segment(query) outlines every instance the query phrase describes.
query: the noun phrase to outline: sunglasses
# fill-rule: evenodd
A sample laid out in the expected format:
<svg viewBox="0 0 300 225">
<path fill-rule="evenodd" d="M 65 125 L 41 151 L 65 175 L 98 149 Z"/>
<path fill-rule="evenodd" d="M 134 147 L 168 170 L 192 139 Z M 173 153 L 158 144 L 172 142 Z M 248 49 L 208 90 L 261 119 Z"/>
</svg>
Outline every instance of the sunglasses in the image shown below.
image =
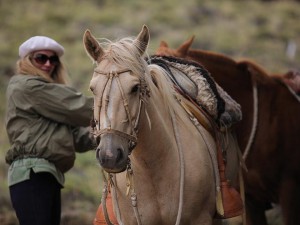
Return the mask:
<svg viewBox="0 0 300 225">
<path fill-rule="evenodd" d="M 56 55 L 50 56 L 50 57 L 44 54 L 37 54 L 33 56 L 33 58 L 35 61 L 37 63 L 41 65 L 42 65 L 46 64 L 49 59 L 50 64 L 53 65 L 58 65 L 60 61 L 59 62 L 59 57 Z"/>
</svg>

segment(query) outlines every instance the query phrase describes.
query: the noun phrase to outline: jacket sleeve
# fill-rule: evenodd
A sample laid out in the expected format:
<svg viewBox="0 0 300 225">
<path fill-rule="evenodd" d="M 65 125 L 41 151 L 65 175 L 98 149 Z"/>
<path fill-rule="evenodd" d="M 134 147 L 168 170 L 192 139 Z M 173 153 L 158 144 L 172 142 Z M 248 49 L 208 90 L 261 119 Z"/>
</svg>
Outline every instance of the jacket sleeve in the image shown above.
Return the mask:
<svg viewBox="0 0 300 225">
<path fill-rule="evenodd" d="M 74 144 L 76 153 L 77 152 L 85 152 L 90 150 L 94 150 L 97 146 L 96 141 L 91 133 L 89 128 L 87 127 L 74 127 L 72 131 L 74 139 Z"/>
<path fill-rule="evenodd" d="M 72 126 L 89 126 L 90 121 L 92 117 L 93 111 L 93 98 L 84 96 L 83 94 L 77 91 L 73 88 L 65 85 L 52 83 L 42 82 L 35 80 L 28 80 L 27 83 L 28 83 L 27 87 L 24 91 L 24 97 L 28 99 L 26 100 L 31 102 L 31 105 L 34 111 L 42 116 L 57 122 L 62 123 L 68 124 Z"/>
</svg>

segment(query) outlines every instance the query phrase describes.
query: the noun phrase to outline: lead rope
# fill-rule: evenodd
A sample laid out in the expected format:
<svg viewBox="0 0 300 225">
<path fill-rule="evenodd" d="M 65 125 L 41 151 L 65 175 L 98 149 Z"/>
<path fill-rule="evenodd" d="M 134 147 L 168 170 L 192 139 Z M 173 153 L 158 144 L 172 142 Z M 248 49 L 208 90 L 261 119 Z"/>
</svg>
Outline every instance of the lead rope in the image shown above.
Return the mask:
<svg viewBox="0 0 300 225">
<path fill-rule="evenodd" d="M 175 225 L 179 225 L 180 223 L 183 205 L 183 200 L 184 182 L 184 177 L 185 171 L 184 158 L 182 150 L 182 146 L 180 140 L 178 130 L 174 113 L 172 110 L 170 110 L 171 118 L 176 141 L 178 148 L 177 148 L 179 156 L 180 164 L 180 185 L 179 202 L 178 211 Z"/>
<path fill-rule="evenodd" d="M 249 153 L 251 147 L 254 140 L 254 139 L 256 132 L 258 120 L 258 99 L 257 88 L 257 84 L 255 78 L 254 79 L 252 75 L 252 79 L 253 97 L 253 121 L 250 136 L 243 155 L 243 160 L 245 161 Z"/>
<path fill-rule="evenodd" d="M 130 191 L 131 197 L 131 204 L 133 208 L 134 212 L 138 225 L 142 225 L 137 206 L 137 195 L 135 192 L 133 178 L 133 171 L 129 163 L 128 168 L 127 166 L 126 181 L 126 187 L 127 185 L 126 193 L 127 197 Z M 117 200 L 117 196 L 115 188 L 112 189 L 114 204 L 116 213 L 116 217 L 119 225 L 123 225 L 121 218 L 121 215 L 119 205 Z M 110 175 L 113 176 L 114 182 L 115 183 L 116 183 L 116 179 L 115 175 Z M 106 221 L 108 225 L 112 225 L 114 224 L 109 224 L 109 219 L 107 220 L 105 216 Z M 107 211 L 106 209 L 106 213 L 107 215 Z"/>
<path fill-rule="evenodd" d="M 126 183 L 127 189 L 126 193 L 127 197 L 130 191 L 131 204 L 133 208 L 134 212 L 134 214 L 136 218 L 138 225 L 142 225 L 141 218 L 140 220 L 140 215 L 138 211 L 137 204 L 137 194 L 135 192 L 133 178 L 133 171 L 131 167 L 130 162 L 127 168 L 126 179 Z"/>
<path fill-rule="evenodd" d="M 102 207 L 106 223 L 109 225 L 115 225 L 110 221 L 109 216 L 107 210 L 106 204 L 106 200 L 108 191 L 109 185 L 113 185 L 113 183 L 111 179 L 110 174 L 108 174 L 110 181 L 111 182 L 108 182 L 105 175 L 104 176 L 104 172 L 105 171 L 101 170 L 102 171 L 102 175 L 104 183 L 104 187 L 102 191 L 102 195 L 101 199 Z"/>
<path fill-rule="evenodd" d="M 255 136 L 257 128 L 258 120 L 258 100 L 257 83 L 254 77 L 252 76 L 251 75 L 252 79 L 253 99 L 253 121 L 250 136 L 244 152 L 242 156 L 243 162 L 245 168 L 245 162 L 247 158 Z M 240 168 L 239 174 L 240 184 L 240 190 L 242 199 L 245 205 L 245 191 L 243 177 L 242 173 L 242 169 Z M 242 219 L 243 225 L 246 225 L 246 211 L 245 209 L 242 215 Z"/>
<path fill-rule="evenodd" d="M 202 130 L 203 128 L 195 117 L 192 117 L 190 118 L 199 132 L 208 149 L 209 154 L 212 162 L 215 176 L 215 180 L 216 184 L 215 183 L 216 189 L 216 199 L 221 199 L 221 193 L 220 180 L 220 176 L 218 172 L 218 167 L 217 156 L 215 150 L 208 142 L 207 143 Z M 224 213 L 224 210 L 222 205 L 218 204 L 219 203 L 217 200 L 216 204 L 217 210 L 220 214 Z"/>
<path fill-rule="evenodd" d="M 116 213 L 116 217 L 119 225 L 123 225 L 123 223 L 121 219 L 121 217 L 119 205 L 117 199 L 116 188 L 112 188 L 113 199 Z M 111 175 L 114 177 L 112 177 L 115 184 L 116 184 L 116 177 L 115 175 Z"/>
<path fill-rule="evenodd" d="M 202 128 L 202 127 L 198 120 L 190 111 L 185 105 L 179 97 L 180 96 L 176 95 L 175 96 L 177 100 L 186 112 L 188 115 L 190 119 L 202 137 L 208 149 L 209 154 L 212 162 L 215 178 L 216 186 L 216 192 L 218 197 L 216 198 L 220 198 L 221 193 L 220 182 L 220 178 L 218 170 L 218 166 L 217 157 L 216 153 L 211 145 L 207 143 L 203 135 L 201 128 L 209 132 L 206 128 Z M 218 205 L 217 206 L 217 210 L 222 212 L 223 211 L 222 206 Z M 208 119 L 208 117 L 206 116 L 204 117 Z"/>
</svg>

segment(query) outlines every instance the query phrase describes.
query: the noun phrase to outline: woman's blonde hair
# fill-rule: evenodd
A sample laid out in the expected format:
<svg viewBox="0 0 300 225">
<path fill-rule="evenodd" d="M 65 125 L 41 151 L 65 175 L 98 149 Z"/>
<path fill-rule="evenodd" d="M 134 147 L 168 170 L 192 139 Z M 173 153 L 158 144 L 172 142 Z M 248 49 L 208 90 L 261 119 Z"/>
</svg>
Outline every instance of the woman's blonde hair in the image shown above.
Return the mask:
<svg viewBox="0 0 300 225">
<path fill-rule="evenodd" d="M 68 75 L 66 70 L 62 62 L 59 63 L 54 70 L 50 75 L 39 69 L 32 64 L 31 60 L 32 54 L 28 54 L 27 56 L 18 60 L 16 64 L 16 71 L 18 74 L 27 75 L 35 75 L 43 77 L 43 78 L 52 83 L 67 84 Z"/>
</svg>

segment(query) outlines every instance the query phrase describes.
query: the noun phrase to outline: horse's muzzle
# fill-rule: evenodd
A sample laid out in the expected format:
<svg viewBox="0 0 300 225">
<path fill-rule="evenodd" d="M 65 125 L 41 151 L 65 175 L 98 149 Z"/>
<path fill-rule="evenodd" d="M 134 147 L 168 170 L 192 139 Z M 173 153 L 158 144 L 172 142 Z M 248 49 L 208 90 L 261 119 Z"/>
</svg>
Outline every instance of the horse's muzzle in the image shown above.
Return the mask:
<svg viewBox="0 0 300 225">
<path fill-rule="evenodd" d="M 99 163 L 104 170 L 111 173 L 117 173 L 122 172 L 126 169 L 128 161 L 129 149 L 128 140 L 127 140 L 116 135 L 109 134 L 105 134 L 103 135 L 102 135 L 98 146 L 96 150 L 96 157 Z"/>
</svg>

